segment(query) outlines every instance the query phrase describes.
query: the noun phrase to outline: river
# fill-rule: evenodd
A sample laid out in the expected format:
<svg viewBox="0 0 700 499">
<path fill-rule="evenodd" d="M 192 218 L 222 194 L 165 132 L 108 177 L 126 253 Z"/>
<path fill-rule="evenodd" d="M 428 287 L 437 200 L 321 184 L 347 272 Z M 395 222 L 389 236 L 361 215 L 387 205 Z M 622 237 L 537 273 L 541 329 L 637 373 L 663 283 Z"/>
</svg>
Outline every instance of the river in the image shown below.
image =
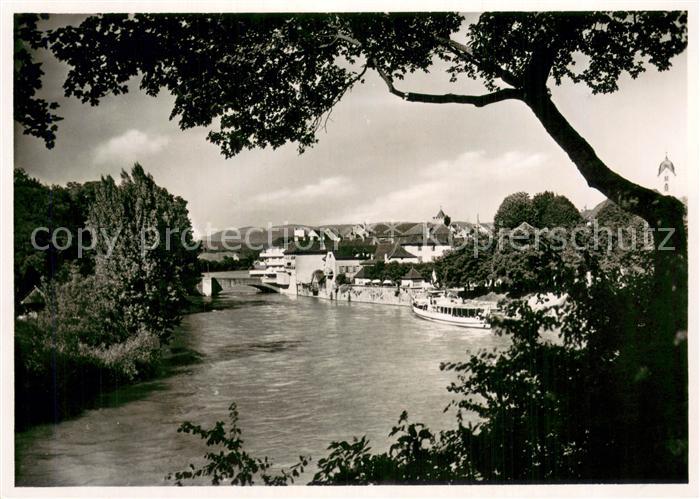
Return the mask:
<svg viewBox="0 0 700 499">
<path fill-rule="evenodd" d="M 454 411 L 442 412 L 453 397 L 446 389 L 455 374 L 438 370 L 440 361 L 460 360 L 482 348 L 503 347 L 507 340 L 488 331 L 475 331 L 423 321 L 414 317 L 406 307 L 328 301 L 271 294 L 231 293 L 213 299 L 214 311 L 187 315 L 176 333 L 176 344 L 199 353 L 200 361 L 179 366 L 164 378 L 125 387 L 106 395 L 97 407 L 56 425 L 40 425 L 15 436 L 16 486 L 53 486 L 168 485 L 166 474 L 185 469 L 189 463 L 199 463 L 206 449 L 198 437 L 176 433 L 183 420 L 210 427 L 216 420 L 227 420 L 227 409 L 232 400 L 237 402 L 245 449 L 255 456 L 267 456 L 280 466 L 292 465 L 299 455 L 310 455 L 315 461 L 326 456 L 330 441 L 367 435 L 375 451 L 385 450 L 390 442 L 388 434 L 404 408 L 412 421 L 423 421 L 432 429 L 452 428 L 455 424 Z M 306 484 L 316 470 L 313 462 L 301 481 Z"/>
</svg>

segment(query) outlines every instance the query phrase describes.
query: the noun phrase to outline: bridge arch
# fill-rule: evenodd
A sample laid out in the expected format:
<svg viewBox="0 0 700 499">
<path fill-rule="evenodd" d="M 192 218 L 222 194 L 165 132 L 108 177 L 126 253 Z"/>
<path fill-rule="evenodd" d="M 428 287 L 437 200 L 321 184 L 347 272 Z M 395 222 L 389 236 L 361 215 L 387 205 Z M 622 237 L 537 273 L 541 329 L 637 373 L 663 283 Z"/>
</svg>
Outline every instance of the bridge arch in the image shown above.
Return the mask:
<svg viewBox="0 0 700 499">
<path fill-rule="evenodd" d="M 263 292 L 270 293 L 280 293 L 280 287 L 267 283 L 263 283 L 261 279 L 257 277 L 235 277 L 203 275 L 199 286 L 201 293 L 205 296 L 216 296 L 221 292 L 236 286 L 247 286 L 255 288 Z"/>
</svg>

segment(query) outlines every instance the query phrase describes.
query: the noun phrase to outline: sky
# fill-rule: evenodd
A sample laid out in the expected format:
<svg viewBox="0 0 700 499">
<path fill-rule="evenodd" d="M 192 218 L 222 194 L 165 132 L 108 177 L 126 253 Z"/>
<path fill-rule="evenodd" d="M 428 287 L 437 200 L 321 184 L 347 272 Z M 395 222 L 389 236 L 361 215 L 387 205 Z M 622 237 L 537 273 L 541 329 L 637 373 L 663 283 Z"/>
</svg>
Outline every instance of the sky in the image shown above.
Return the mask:
<svg viewBox="0 0 700 499">
<path fill-rule="evenodd" d="M 164 91 L 154 98 L 139 92 L 136 78 L 128 95 L 106 97 L 97 108 L 63 96 L 61 86 L 68 69 L 45 52 L 38 55 L 46 73 L 41 96 L 59 102 L 61 117 L 55 149 L 47 150 L 39 139 L 23 135 L 15 124 L 15 166 L 46 183 L 61 184 L 99 179 L 103 175 L 115 176 L 138 161 L 158 184 L 187 200 L 195 232 L 202 234 L 224 228 L 274 224 L 318 224 L 391 221 L 422 221 L 430 219 L 441 207 L 455 221 L 491 221 L 503 197 L 522 190 L 532 194 L 548 190 L 567 196 L 579 208 L 592 207 L 605 197 L 588 186 L 573 164 L 522 102 L 507 101 L 480 108 L 465 105 L 408 103 L 390 94 L 377 74 L 368 74 L 365 85 L 358 85 L 341 100 L 315 146 L 299 156 L 295 143 L 276 149 L 255 149 L 226 160 L 215 145 L 206 141 L 207 127 L 182 131 L 169 117 L 174 99 Z M 673 189 L 681 196 L 688 181 L 687 51 L 674 59 L 671 71 L 648 70 L 635 80 L 623 75 L 618 93 L 594 96 L 587 87 L 566 81 L 559 87 L 552 86 L 554 103 L 609 167 L 634 182 L 659 189 L 658 168 L 666 153 L 676 167 Z M 412 76 L 396 85 L 402 90 L 477 94 L 486 92 L 479 82 L 467 80 L 452 84 L 439 63 L 431 73 Z M 71 23 L 76 17 L 56 16 L 52 23 Z"/>
</svg>

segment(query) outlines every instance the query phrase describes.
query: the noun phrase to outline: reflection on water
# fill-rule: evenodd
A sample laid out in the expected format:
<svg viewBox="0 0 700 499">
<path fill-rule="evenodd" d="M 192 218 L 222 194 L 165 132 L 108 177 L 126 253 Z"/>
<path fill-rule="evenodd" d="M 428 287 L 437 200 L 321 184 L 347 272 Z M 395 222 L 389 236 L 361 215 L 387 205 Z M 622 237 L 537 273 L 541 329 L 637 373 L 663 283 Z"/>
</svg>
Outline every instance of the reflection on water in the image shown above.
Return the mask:
<svg viewBox="0 0 700 499">
<path fill-rule="evenodd" d="M 278 466 L 292 465 L 300 454 L 311 455 L 316 460 L 325 456 L 329 442 L 367 434 L 375 451 L 386 449 L 389 441 L 387 435 L 403 409 L 408 410 L 411 421 L 423 421 L 435 430 L 454 426 L 454 414 L 442 412 L 452 398 L 445 388 L 453 378 L 453 374 L 439 371 L 439 362 L 465 359 L 465 352 L 504 346 L 505 340 L 489 331 L 465 329 L 423 321 L 413 317 L 409 308 L 291 298 L 278 295 L 235 294 L 216 298 L 213 311 L 186 316 L 178 333 L 168 377 L 124 388 L 104 395 L 99 407 L 61 424 L 39 426 L 16 436 L 16 481 L 18 486 L 133 485 L 167 485 L 164 476 L 200 459 L 206 449 L 198 438 L 175 432 L 185 419 L 204 426 L 226 418 L 229 403 L 237 401 L 246 449 L 254 456 L 269 456 Z M 305 479 L 313 475 L 313 463 Z"/>
</svg>

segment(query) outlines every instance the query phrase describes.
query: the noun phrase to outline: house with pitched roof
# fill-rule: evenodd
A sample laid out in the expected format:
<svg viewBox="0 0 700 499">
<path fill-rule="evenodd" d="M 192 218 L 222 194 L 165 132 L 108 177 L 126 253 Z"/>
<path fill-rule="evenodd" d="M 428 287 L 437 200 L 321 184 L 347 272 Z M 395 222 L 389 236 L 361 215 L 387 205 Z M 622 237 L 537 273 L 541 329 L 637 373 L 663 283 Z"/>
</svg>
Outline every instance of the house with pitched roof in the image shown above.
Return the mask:
<svg viewBox="0 0 700 499">
<path fill-rule="evenodd" d="M 312 227 L 304 226 L 298 226 L 294 228 L 293 234 L 294 241 L 307 240 L 320 240 L 320 232 Z"/>
<path fill-rule="evenodd" d="M 416 271 L 414 267 L 410 267 L 412 268 L 401 278 L 401 287 L 410 288 L 420 288 L 425 286 L 426 282 L 422 275 Z"/>
<path fill-rule="evenodd" d="M 452 249 L 452 236 L 449 228 L 441 224 L 432 224 L 425 223 L 421 224 L 417 224 L 398 239 L 399 244 L 408 252 L 417 257 L 419 262 L 432 262 L 437 258 L 441 257 L 448 251 Z"/>
<path fill-rule="evenodd" d="M 319 229 L 320 236 L 333 242 L 339 242 L 342 238 L 337 230 L 329 227 L 324 227 Z"/>
<path fill-rule="evenodd" d="M 372 229 L 365 224 L 355 224 L 352 228 L 348 234 L 348 239 L 360 239 L 364 241 L 373 237 L 373 233 Z"/>
<path fill-rule="evenodd" d="M 386 263 L 396 262 L 403 263 L 420 263 L 418 256 L 409 252 L 397 243 L 381 243 L 377 245 L 373 259 L 377 261 L 383 261 Z"/>
</svg>

